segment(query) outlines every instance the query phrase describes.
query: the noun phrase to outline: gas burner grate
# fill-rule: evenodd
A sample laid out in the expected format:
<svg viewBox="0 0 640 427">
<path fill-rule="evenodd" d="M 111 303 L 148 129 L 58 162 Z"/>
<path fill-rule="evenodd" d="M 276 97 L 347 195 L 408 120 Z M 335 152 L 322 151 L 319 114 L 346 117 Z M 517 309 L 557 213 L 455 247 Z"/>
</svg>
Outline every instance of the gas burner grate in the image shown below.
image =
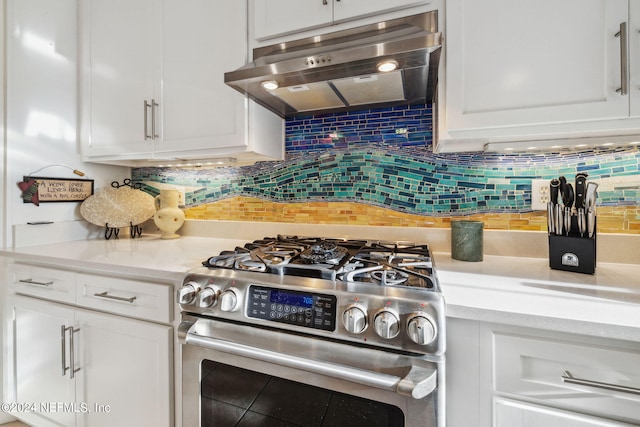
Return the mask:
<svg viewBox="0 0 640 427">
<path fill-rule="evenodd" d="M 362 283 L 384 286 L 403 286 L 425 288 L 433 288 L 435 280 L 433 266 L 428 245 L 409 242 L 391 242 L 291 236 L 279 235 L 275 237 L 267 237 L 247 243 L 230 251 L 223 251 L 217 256 L 211 257 L 202 264 L 210 268 L 226 268 L 235 270 L 263 272 L 275 274 Z"/>
</svg>

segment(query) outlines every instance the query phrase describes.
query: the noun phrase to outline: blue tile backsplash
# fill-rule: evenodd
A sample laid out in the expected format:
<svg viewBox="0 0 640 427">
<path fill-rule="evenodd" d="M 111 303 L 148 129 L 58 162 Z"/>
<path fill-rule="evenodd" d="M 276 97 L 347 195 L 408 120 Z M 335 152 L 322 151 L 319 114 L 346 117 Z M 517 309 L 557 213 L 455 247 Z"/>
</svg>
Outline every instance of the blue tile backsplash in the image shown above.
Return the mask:
<svg viewBox="0 0 640 427">
<path fill-rule="evenodd" d="M 236 196 L 255 197 L 277 202 L 344 201 L 364 203 L 413 214 L 443 216 L 483 213 L 526 212 L 531 210 L 531 179 L 549 179 L 562 175 L 573 178 L 576 172 L 586 171 L 591 179 L 640 174 L 640 148 L 636 146 L 611 149 L 596 149 L 572 153 L 520 154 L 475 153 L 435 154 L 431 150 L 433 134 L 431 105 L 420 105 L 316 116 L 286 121 L 286 160 L 279 162 L 261 162 L 251 166 L 208 169 L 134 168 L 132 175 L 134 181 L 155 181 L 198 188 L 187 194 L 187 206 L 192 207 Z M 637 205 L 640 201 L 640 189 L 631 187 L 623 190 L 599 191 L 599 205 Z"/>
</svg>

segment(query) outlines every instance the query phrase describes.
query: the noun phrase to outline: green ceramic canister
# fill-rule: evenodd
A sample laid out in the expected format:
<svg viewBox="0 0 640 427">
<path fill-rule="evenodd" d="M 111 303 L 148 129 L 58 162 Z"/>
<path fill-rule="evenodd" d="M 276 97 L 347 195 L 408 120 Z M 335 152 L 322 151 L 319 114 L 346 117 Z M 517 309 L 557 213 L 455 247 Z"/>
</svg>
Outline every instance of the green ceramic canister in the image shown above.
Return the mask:
<svg viewBox="0 0 640 427">
<path fill-rule="evenodd" d="M 483 260 L 483 232 L 484 224 L 482 221 L 462 220 L 451 220 L 451 255 L 453 259 L 464 261 L 477 262 Z"/>
</svg>

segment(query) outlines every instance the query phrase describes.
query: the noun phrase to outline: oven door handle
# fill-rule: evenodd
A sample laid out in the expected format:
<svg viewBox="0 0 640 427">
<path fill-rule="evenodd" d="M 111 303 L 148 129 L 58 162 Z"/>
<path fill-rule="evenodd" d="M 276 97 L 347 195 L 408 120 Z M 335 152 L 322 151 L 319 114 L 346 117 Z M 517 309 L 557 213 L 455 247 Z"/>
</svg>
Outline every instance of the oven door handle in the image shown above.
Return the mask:
<svg viewBox="0 0 640 427">
<path fill-rule="evenodd" d="M 394 392 L 417 399 L 425 398 L 437 388 L 437 370 L 413 365 L 406 376 L 401 377 L 324 361 L 305 359 L 307 358 L 285 354 L 234 342 L 196 335 L 188 332 L 185 338 L 186 343 L 239 356 L 247 357 L 261 361 L 331 377 Z"/>
</svg>

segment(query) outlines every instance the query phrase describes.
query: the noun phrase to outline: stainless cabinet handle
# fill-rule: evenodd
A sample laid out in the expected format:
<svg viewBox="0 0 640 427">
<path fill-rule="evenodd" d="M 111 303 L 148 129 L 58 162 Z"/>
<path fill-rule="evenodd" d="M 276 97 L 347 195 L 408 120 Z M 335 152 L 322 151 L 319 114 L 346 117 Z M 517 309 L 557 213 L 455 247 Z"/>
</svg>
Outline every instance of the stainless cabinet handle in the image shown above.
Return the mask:
<svg viewBox="0 0 640 427">
<path fill-rule="evenodd" d="M 51 286 L 53 283 L 53 281 L 43 282 L 35 281 L 32 279 L 21 279 L 17 282 L 28 284 L 42 286 Z"/>
<path fill-rule="evenodd" d="M 621 82 L 621 86 L 615 91 L 623 95 L 628 95 L 628 64 L 627 45 L 628 41 L 627 34 L 627 23 L 623 21 L 620 25 L 620 31 L 614 35 L 620 38 L 620 52 Z"/>
<path fill-rule="evenodd" d="M 65 325 L 61 325 L 62 361 L 62 376 L 65 376 L 67 371 L 70 371 L 70 377 L 72 380 L 75 376 L 75 373 L 81 369 L 79 368 L 75 368 L 75 353 L 74 334 L 80 330 L 78 329 L 74 329 L 73 326 L 66 327 Z M 66 361 L 66 332 L 69 331 L 69 354 L 70 364 L 71 365 L 67 366 Z"/>
<path fill-rule="evenodd" d="M 128 297 L 121 297 L 117 296 L 109 295 L 107 291 L 103 291 L 105 292 L 98 293 L 94 293 L 94 296 L 101 298 L 103 298 L 127 302 L 132 303 L 136 300 L 137 297 L 135 296 L 127 298 Z"/>
<path fill-rule="evenodd" d="M 159 136 L 156 132 L 156 109 L 159 105 L 160 104 L 156 103 L 154 99 L 152 99 L 151 104 L 151 111 L 152 115 L 151 120 L 151 132 L 152 134 L 151 139 L 155 139 L 159 137 Z"/>
<path fill-rule="evenodd" d="M 151 108 L 151 104 L 148 103 L 147 100 L 144 100 L 144 128 L 144 140 L 151 139 L 153 138 L 148 134 L 148 115 L 147 111 L 150 106 Z"/>
<path fill-rule="evenodd" d="M 62 376 L 66 376 L 66 371 L 70 368 L 66 366 L 66 329 L 65 325 L 61 325 L 61 349 L 62 371 Z"/>
<path fill-rule="evenodd" d="M 603 389 L 622 392 L 631 394 L 640 395 L 640 389 L 632 387 L 621 386 L 619 385 L 601 382 L 594 381 L 585 379 L 575 378 L 569 371 L 565 371 L 561 376 L 562 381 L 566 383 L 574 384 Z"/>
<path fill-rule="evenodd" d="M 69 337 L 70 359 L 70 378 L 73 379 L 76 372 L 80 371 L 80 368 L 75 368 L 75 353 L 74 338 L 74 334 L 79 331 L 79 329 L 75 329 L 71 326 L 67 328 L 69 331 Z"/>
</svg>

